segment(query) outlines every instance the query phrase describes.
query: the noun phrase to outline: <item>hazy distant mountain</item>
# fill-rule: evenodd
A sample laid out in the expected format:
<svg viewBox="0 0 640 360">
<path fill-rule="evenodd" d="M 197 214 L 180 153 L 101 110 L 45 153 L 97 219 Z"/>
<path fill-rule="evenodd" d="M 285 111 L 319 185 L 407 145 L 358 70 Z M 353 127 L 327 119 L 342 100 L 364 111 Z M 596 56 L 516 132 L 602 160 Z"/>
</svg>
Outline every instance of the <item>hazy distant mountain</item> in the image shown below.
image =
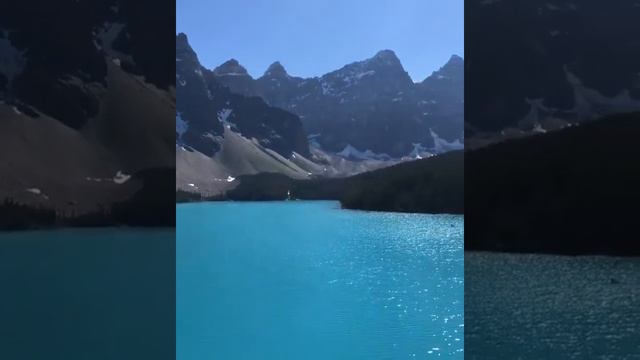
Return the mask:
<svg viewBox="0 0 640 360">
<path fill-rule="evenodd" d="M 393 51 L 384 49 L 370 59 L 352 63 L 320 77 L 306 79 L 289 75 L 282 64 L 274 62 L 259 79 L 253 79 L 235 59 L 231 59 L 213 70 L 213 75 L 233 92 L 251 96 L 260 96 L 269 104 L 297 114 L 303 123 L 313 145 L 334 153 L 341 153 L 348 158 L 351 153 L 366 153 L 395 158 L 425 152 L 439 152 L 462 147 L 463 131 L 463 96 L 464 88 L 463 59 L 454 55 L 447 64 L 420 83 L 414 83 Z"/>
<path fill-rule="evenodd" d="M 167 181 L 174 181 L 167 175 L 175 166 L 173 125 L 175 108 L 174 81 L 171 74 L 175 65 L 171 47 L 173 32 L 165 26 L 175 21 L 168 2 L 103 0 L 89 2 L 69 0 L 54 1 L 26 0 L 21 2 L 4 2 L 0 7 L 0 151 L 3 155 L 0 164 L 0 199 L 10 198 L 19 203 L 53 209 L 64 215 L 71 216 L 110 208 L 113 204 L 141 198 L 135 194 L 144 190 L 146 174 L 154 174 L 154 181 L 162 181 L 158 174 L 163 173 Z"/>
<path fill-rule="evenodd" d="M 502 1 L 473 0 L 466 3 L 465 19 L 467 32 L 465 37 L 466 47 L 467 118 L 466 123 L 467 145 L 480 145 L 492 140 L 513 137 L 563 128 L 568 124 L 592 119 L 608 114 L 629 111 L 640 110 L 640 48 L 637 35 L 640 31 L 640 4 L 634 0 L 607 2 L 596 0 L 573 1 L 569 0 L 539 1 L 522 0 Z"/>
</svg>

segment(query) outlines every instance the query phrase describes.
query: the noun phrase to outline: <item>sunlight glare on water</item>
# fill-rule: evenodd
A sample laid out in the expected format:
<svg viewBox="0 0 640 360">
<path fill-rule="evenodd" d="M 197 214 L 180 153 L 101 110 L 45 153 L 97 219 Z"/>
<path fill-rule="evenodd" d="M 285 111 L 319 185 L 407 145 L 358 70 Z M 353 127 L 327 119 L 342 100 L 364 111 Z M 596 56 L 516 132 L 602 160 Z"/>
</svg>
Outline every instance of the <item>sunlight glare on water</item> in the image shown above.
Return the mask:
<svg viewBox="0 0 640 360">
<path fill-rule="evenodd" d="M 378 213 L 341 210 L 335 202 L 273 202 L 269 203 L 211 203 L 178 205 L 177 262 L 177 351 L 179 360 L 211 358 L 256 359 L 365 359 L 462 358 L 464 342 L 463 295 L 463 216 Z"/>
</svg>

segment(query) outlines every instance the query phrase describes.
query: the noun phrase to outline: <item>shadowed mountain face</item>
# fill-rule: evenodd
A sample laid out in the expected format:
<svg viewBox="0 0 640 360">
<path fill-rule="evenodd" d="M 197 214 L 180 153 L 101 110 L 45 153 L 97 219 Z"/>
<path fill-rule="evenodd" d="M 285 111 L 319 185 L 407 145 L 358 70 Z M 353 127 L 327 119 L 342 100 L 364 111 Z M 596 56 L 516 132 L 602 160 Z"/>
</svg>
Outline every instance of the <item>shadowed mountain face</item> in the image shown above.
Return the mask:
<svg viewBox="0 0 640 360">
<path fill-rule="evenodd" d="M 261 98 L 231 92 L 229 88 L 221 84 L 213 72 L 200 65 L 196 54 L 189 45 L 186 35 L 180 33 L 176 38 L 176 77 L 177 89 L 176 138 L 177 189 L 207 195 L 218 194 L 232 188 L 238 183 L 233 181 L 238 175 L 266 172 L 274 172 L 297 178 L 308 178 L 312 171 L 320 171 L 319 167 L 306 159 L 310 156 L 310 149 L 300 119 L 294 114 L 267 104 Z M 239 71 L 231 61 L 227 66 L 230 72 Z"/>
<path fill-rule="evenodd" d="M 463 59 L 454 55 L 447 64 L 420 83 L 413 82 L 392 50 L 382 50 L 370 59 L 349 64 L 340 69 L 316 78 L 300 78 L 289 75 L 282 64 L 278 62 L 273 63 L 260 78 L 254 80 L 234 58 L 217 67 L 213 72 L 215 77 L 234 92 L 250 96 L 260 96 L 269 104 L 297 114 L 301 119 L 306 131 L 322 149 L 332 152 L 338 152 L 352 148 L 362 152 L 367 151 L 401 158 L 417 148 L 440 151 L 442 146 L 455 148 L 456 141 L 463 141 Z"/>
<path fill-rule="evenodd" d="M 0 164 L 0 198 L 11 198 L 19 203 L 53 209 L 67 217 L 110 208 L 114 204 L 129 201 L 148 184 L 144 172 L 154 169 L 172 169 L 176 166 L 173 129 L 175 102 L 173 71 L 175 64 L 172 46 L 174 16 L 172 3 L 145 0 L 136 2 L 115 0 L 82 1 L 68 0 L 57 1 L 28 0 L 20 2 L 4 2 L 0 7 L 0 151 L 3 155 Z M 170 171 L 155 172 L 167 175 Z"/>
<path fill-rule="evenodd" d="M 189 45 L 186 35 L 181 34 L 176 37 L 176 74 L 178 103 L 176 135 L 179 143 L 189 146 L 210 157 L 220 149 L 220 141 L 216 138 L 223 136 L 224 126 L 250 139 L 255 137 L 261 146 L 267 147 L 286 157 L 290 156 L 293 151 L 306 156 L 310 154 L 307 139 L 299 119 L 296 115 L 268 105 L 260 98 L 233 93 L 219 82 L 213 72 L 201 66 L 195 53 Z M 230 61 L 227 67 L 230 72 L 240 71 Z"/>
<path fill-rule="evenodd" d="M 529 1 L 525 0 L 505 1 L 492 1 L 474 0 L 466 3 L 465 19 L 467 31 L 465 35 L 467 64 L 466 78 L 467 82 L 467 139 L 481 136 L 486 132 L 503 137 L 554 130 L 572 123 L 593 119 L 607 114 L 640 110 L 640 45 L 636 34 L 640 33 L 640 6 L 633 0 L 606 2 L 595 0 L 575 1 Z"/>
<path fill-rule="evenodd" d="M 71 76 L 88 83 L 106 84 L 107 69 L 104 54 L 114 55 L 119 53 L 122 67 L 130 73 L 142 75 L 150 83 L 165 90 L 175 83 L 165 70 L 172 66 L 165 56 L 156 56 L 168 47 L 162 43 L 168 32 L 160 29 L 173 22 L 167 10 L 155 11 L 153 16 L 147 16 L 150 9 L 168 8 L 168 2 L 103 0 L 89 2 L 69 0 L 58 1 L 28 0 L 1 5 L 0 20 L 0 39 L 3 59 L 0 72 L 11 78 L 11 87 L 5 90 L 9 95 L 57 118 L 74 128 L 81 128 L 90 116 L 95 116 L 99 110 L 98 100 L 89 94 L 60 81 Z"/>
<path fill-rule="evenodd" d="M 640 255 L 640 243 L 637 237 L 637 207 L 640 202 L 640 166 L 637 139 L 640 135 L 640 112 L 612 116 L 578 126 L 573 126 L 555 132 L 502 142 L 465 153 L 465 176 L 469 179 L 465 186 L 465 207 L 469 213 L 465 225 L 465 249 L 474 250 L 543 253 Z"/>
</svg>

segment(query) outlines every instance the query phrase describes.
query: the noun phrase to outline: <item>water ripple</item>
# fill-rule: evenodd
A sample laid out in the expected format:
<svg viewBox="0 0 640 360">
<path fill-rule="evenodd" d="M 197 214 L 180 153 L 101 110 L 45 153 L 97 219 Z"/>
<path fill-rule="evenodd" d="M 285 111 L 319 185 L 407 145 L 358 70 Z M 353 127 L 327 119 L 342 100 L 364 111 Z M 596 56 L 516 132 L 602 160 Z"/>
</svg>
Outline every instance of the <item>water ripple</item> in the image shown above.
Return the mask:
<svg viewBox="0 0 640 360">
<path fill-rule="evenodd" d="M 602 257 L 572 257 L 537 255 L 516 255 L 481 253 L 466 253 L 465 257 L 466 301 L 465 315 L 468 327 L 466 335 L 467 357 L 472 359 L 513 358 L 517 356 L 524 359 L 578 359 L 591 358 L 614 359 L 640 359 L 640 261 L 633 259 Z"/>
<path fill-rule="evenodd" d="M 178 346 L 179 359 L 195 359 L 204 357 L 244 359 L 392 359 L 437 357 L 462 359 L 464 343 L 463 288 L 463 218 L 459 216 L 376 213 L 339 210 L 333 202 L 289 202 L 291 203 L 203 204 L 178 207 Z"/>
</svg>

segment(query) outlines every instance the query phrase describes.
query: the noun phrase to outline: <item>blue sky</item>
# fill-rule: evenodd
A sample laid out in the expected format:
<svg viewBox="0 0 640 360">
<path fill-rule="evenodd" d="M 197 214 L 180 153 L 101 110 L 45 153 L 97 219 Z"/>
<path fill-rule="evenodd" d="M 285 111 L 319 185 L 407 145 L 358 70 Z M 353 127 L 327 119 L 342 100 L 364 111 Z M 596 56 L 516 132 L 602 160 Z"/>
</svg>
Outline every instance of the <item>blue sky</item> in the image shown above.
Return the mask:
<svg viewBox="0 0 640 360">
<path fill-rule="evenodd" d="M 218 1 L 196 0 L 177 0 L 177 31 L 186 33 L 202 64 L 208 68 L 212 68 L 231 58 L 236 58 L 254 78 L 261 76 L 269 65 L 278 59 L 291 75 L 305 77 L 319 76 L 349 63 L 371 57 L 379 50 L 390 49 L 395 51 L 405 69 L 415 81 L 420 81 L 444 64 L 454 53 L 463 57 L 464 39 L 464 25 L 463 0 L 224 0 Z"/>
</svg>

